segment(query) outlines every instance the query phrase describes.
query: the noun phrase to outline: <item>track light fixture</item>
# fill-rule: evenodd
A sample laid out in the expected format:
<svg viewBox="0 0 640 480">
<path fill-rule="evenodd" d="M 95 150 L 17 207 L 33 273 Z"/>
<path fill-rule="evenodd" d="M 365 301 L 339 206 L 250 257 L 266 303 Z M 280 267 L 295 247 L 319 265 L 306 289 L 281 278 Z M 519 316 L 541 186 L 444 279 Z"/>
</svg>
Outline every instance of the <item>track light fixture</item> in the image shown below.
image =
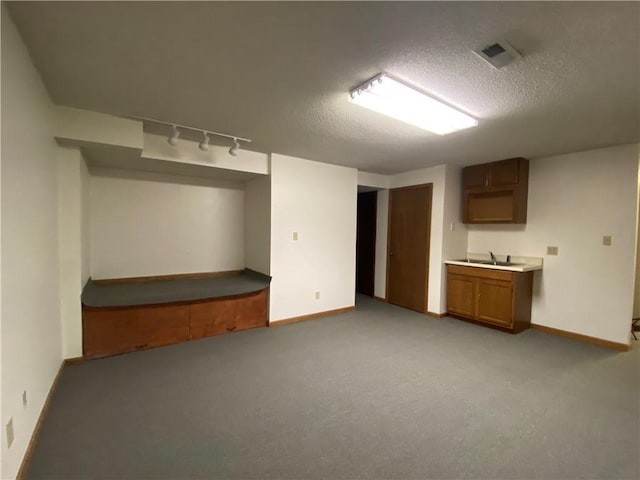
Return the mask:
<svg viewBox="0 0 640 480">
<path fill-rule="evenodd" d="M 178 129 L 176 125 L 172 125 L 172 134 L 168 139 L 168 143 L 172 145 L 172 146 L 176 146 L 178 144 L 178 140 L 180 135 L 180 131 Z"/>
<path fill-rule="evenodd" d="M 233 156 L 237 156 L 240 146 L 239 142 L 238 142 L 237 138 L 234 138 L 233 146 L 229 149 L 229 154 Z"/>
<path fill-rule="evenodd" d="M 207 132 L 203 132 L 203 140 L 199 145 L 199 149 L 203 151 L 208 151 L 209 147 L 209 136 Z"/>
<path fill-rule="evenodd" d="M 167 141 L 173 146 L 177 146 L 181 131 L 178 129 L 201 132 L 203 136 L 203 140 L 199 143 L 198 148 L 203 151 L 209 151 L 210 135 L 228 138 L 233 140 L 233 144 L 228 153 L 233 156 L 237 156 L 240 149 L 240 141 L 250 143 L 251 139 L 228 134 L 210 131 L 199 128 L 166 122 L 154 119 L 143 117 L 135 117 L 133 116 L 128 118 L 150 123 L 170 126 L 172 128 L 172 132 Z"/>
</svg>

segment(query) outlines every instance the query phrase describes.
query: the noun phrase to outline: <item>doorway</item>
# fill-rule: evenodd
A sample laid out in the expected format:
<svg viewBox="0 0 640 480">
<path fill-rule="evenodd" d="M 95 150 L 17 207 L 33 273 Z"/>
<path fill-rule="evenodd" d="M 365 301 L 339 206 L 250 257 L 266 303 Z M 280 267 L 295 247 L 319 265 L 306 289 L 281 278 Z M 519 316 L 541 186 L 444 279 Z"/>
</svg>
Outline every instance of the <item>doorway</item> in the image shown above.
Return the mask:
<svg viewBox="0 0 640 480">
<path fill-rule="evenodd" d="M 370 296 L 374 296 L 375 282 L 375 256 L 376 234 L 377 198 L 377 191 L 366 192 L 358 193 L 357 202 L 357 226 L 356 249 L 356 292 Z"/>
<path fill-rule="evenodd" d="M 387 302 L 423 313 L 427 313 L 430 236 L 432 196 L 432 184 L 426 184 L 390 190 L 389 203 L 389 218 L 387 268 Z"/>
</svg>

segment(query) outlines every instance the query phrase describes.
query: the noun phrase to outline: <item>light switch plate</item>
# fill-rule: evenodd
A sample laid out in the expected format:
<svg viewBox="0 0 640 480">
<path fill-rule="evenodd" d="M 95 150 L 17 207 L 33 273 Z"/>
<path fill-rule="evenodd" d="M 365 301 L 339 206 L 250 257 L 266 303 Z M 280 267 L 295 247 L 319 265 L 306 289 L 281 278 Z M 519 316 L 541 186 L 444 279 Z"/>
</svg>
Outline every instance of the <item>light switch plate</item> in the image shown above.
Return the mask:
<svg viewBox="0 0 640 480">
<path fill-rule="evenodd" d="M 558 247 L 556 246 L 548 246 L 547 249 L 547 255 L 554 255 L 554 256 L 558 255 Z"/>
<path fill-rule="evenodd" d="M 611 246 L 612 244 L 612 237 L 609 235 L 605 235 L 604 237 L 603 235 L 602 244 L 605 246 Z"/>
<path fill-rule="evenodd" d="M 294 241 L 297 241 L 298 239 L 298 232 L 293 232 L 293 235 L 292 236 Z"/>
</svg>

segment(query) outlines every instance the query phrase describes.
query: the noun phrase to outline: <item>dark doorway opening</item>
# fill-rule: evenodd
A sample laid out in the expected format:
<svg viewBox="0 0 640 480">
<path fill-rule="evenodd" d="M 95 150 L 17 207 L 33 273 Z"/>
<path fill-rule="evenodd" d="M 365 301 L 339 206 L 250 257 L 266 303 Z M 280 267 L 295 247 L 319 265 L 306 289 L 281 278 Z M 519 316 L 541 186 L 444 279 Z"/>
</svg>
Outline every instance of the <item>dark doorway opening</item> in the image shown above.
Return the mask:
<svg viewBox="0 0 640 480">
<path fill-rule="evenodd" d="M 374 296 L 375 267 L 376 226 L 377 204 L 377 191 L 359 193 L 357 201 L 357 228 L 356 251 L 356 292 L 370 296 Z"/>
</svg>

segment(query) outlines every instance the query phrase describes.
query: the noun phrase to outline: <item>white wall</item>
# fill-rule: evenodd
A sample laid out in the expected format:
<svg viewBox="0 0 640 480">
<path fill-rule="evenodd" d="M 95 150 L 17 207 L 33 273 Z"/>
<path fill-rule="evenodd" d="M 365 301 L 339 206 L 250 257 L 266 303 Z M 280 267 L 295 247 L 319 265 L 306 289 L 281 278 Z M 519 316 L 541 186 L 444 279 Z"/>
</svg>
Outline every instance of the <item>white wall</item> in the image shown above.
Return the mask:
<svg viewBox="0 0 640 480">
<path fill-rule="evenodd" d="M 245 267 L 268 275 L 270 271 L 271 213 L 271 204 L 270 179 L 267 175 L 245 183 L 245 207 L 244 218 L 245 224 L 244 228 L 245 248 Z"/>
<path fill-rule="evenodd" d="M 357 171 L 358 186 L 372 187 L 382 189 L 387 189 L 389 186 L 389 181 L 390 177 L 387 175 L 376 174 L 362 171 Z"/>
<path fill-rule="evenodd" d="M 1 388 L 2 406 L 2 460 L 1 475 L 3 479 L 13 478 L 18 470 L 42 407 L 62 361 L 58 264 L 57 189 L 57 148 L 54 138 L 52 104 L 26 49 L 4 6 L 1 6 L 2 83 L 1 87 L 2 141 L 1 209 L 2 293 L 2 321 L 1 344 L 2 370 Z M 12 417 L 16 437 L 10 449 L 7 445 L 5 426 Z M 22 404 L 22 390 L 27 390 L 29 403 L 25 409 Z"/>
<path fill-rule="evenodd" d="M 375 269 L 374 278 L 374 295 L 379 298 L 386 299 L 386 277 L 387 257 L 388 223 L 389 189 L 378 190 L 377 198 L 376 223 Z"/>
<path fill-rule="evenodd" d="M 466 227 L 462 222 L 462 215 L 461 211 L 462 203 L 461 199 L 462 195 L 461 167 L 450 165 L 445 166 L 445 182 L 443 218 L 442 261 L 446 260 L 457 259 L 466 257 L 468 236 Z M 441 272 L 440 307 L 437 313 L 444 313 L 447 311 L 446 300 L 446 266 L 441 262 Z"/>
<path fill-rule="evenodd" d="M 325 164 L 272 153 L 271 162 L 271 275 L 270 322 L 330 310 L 353 306 L 355 302 L 355 253 L 356 231 L 357 176 L 356 169 Z M 313 294 L 320 291 L 320 299 L 316 300 Z M 293 232 L 298 232 L 298 240 L 293 240 Z"/>
<path fill-rule="evenodd" d="M 528 218 L 526 226 L 469 226 L 468 249 L 473 252 L 492 251 L 517 255 L 544 257 L 544 267 L 535 284 L 532 312 L 532 323 L 621 343 L 628 343 L 634 292 L 634 266 L 637 210 L 638 162 L 638 145 L 626 145 L 534 160 L 530 162 Z M 559 246 L 559 256 L 546 256 L 546 246 Z M 602 235 L 612 235 L 612 247 L 602 246 Z"/>
<path fill-rule="evenodd" d="M 92 169 L 90 182 L 91 252 L 91 278 L 98 279 L 216 271 L 240 270 L 244 268 L 244 196 L 243 185 L 238 183 L 140 172 L 105 169 Z"/>
<path fill-rule="evenodd" d="M 86 164 L 78 147 L 61 146 L 58 150 L 58 203 L 59 233 L 58 238 L 60 265 L 60 305 L 63 341 L 63 358 L 82 357 L 82 315 L 80 298 L 83 287 L 89 276 L 88 241 L 86 233 L 88 226 L 88 202 L 86 201 L 88 185 L 88 173 Z"/>
<path fill-rule="evenodd" d="M 142 150 L 143 144 L 143 125 L 141 121 L 123 118 L 101 113 L 62 106 L 55 106 L 55 135 L 58 139 L 84 143 L 93 143 L 105 145 L 114 145 Z"/>
<path fill-rule="evenodd" d="M 252 151 L 241 148 L 235 157 L 228 154 L 229 147 L 211 144 L 208 151 L 199 150 L 197 142 L 182 140 L 175 146 L 168 144 L 166 136 L 144 133 L 144 146 L 141 157 L 194 165 L 204 165 L 223 169 L 240 171 L 261 174 L 269 174 L 268 168 L 269 162 L 267 154 Z"/>
</svg>

